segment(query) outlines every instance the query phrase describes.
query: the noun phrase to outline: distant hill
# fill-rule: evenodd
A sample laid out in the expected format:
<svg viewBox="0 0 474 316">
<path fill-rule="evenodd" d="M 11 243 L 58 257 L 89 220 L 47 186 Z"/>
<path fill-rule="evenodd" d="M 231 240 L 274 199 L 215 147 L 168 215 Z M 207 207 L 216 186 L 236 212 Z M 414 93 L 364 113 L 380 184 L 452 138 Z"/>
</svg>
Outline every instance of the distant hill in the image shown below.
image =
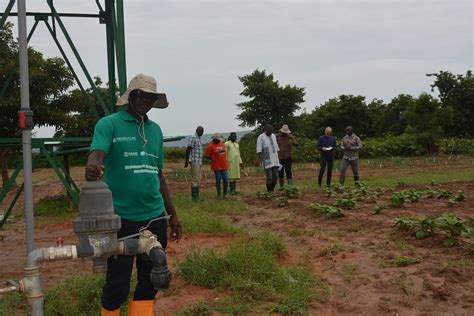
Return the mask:
<svg viewBox="0 0 474 316">
<path fill-rule="evenodd" d="M 189 138 L 193 135 L 187 135 L 183 140 L 171 142 L 165 142 L 164 145 L 166 147 L 179 147 L 177 148 L 183 147 L 187 147 L 187 145 Z M 205 144 L 209 143 L 211 139 L 211 136 L 215 133 L 211 133 L 209 134 L 203 134 L 202 138 L 202 143 Z M 237 137 L 238 139 L 242 138 L 245 135 L 251 132 L 252 131 L 238 131 L 237 133 L 236 131 Z M 220 133 L 224 138 L 226 141 L 231 132 L 227 132 L 225 133 Z M 166 136 L 169 137 L 171 136 Z"/>
</svg>

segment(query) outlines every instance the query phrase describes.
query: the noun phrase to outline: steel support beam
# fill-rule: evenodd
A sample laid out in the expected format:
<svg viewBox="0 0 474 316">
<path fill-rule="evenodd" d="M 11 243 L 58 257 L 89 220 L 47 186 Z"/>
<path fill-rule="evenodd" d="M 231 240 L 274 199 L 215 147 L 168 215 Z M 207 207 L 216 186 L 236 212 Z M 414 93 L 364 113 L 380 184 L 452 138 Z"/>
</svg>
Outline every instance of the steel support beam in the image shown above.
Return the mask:
<svg viewBox="0 0 474 316">
<path fill-rule="evenodd" d="M 124 19 L 123 0 L 116 0 L 116 11 L 117 19 L 116 17 L 117 29 L 116 47 L 117 61 L 117 68 L 119 84 L 119 88 L 120 94 L 123 94 L 127 88 L 126 60 L 125 39 L 124 23 Z"/>
</svg>

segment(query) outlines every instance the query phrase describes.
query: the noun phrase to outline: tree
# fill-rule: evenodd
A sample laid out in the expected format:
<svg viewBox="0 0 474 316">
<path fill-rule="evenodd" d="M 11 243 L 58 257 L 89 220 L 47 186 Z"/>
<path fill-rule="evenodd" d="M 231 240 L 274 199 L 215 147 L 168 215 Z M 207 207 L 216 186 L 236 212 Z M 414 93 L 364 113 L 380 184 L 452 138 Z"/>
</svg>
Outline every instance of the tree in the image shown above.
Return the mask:
<svg viewBox="0 0 474 316">
<path fill-rule="evenodd" d="M 474 136 L 474 77 L 471 71 L 467 71 L 465 75 L 455 75 L 448 71 L 441 71 L 434 74 L 428 74 L 428 76 L 435 76 L 435 81 L 431 86 L 433 92 L 435 88 L 439 91 L 439 96 L 441 100 L 443 107 L 452 109 L 455 120 L 447 124 L 444 122 L 446 136 Z"/>
<path fill-rule="evenodd" d="M 415 101 L 411 103 L 404 114 L 407 124 L 406 132 L 414 135 L 417 143 L 423 146 L 427 149 L 428 154 L 437 154 L 438 152 L 439 143 L 443 135 L 443 131 L 442 124 L 444 120 L 449 120 L 451 116 L 450 111 L 442 107 L 441 102 L 428 94 L 424 93 L 419 96 Z"/>
<path fill-rule="evenodd" d="M 73 84 L 73 77 L 70 71 L 66 67 L 62 59 L 58 58 L 44 58 L 42 54 L 30 47 L 28 50 L 29 62 L 30 97 L 30 105 L 34 113 L 34 120 L 35 126 L 40 126 L 49 125 L 56 126 L 68 119 L 69 115 L 74 109 L 72 104 L 63 104 L 57 101 L 67 94 L 68 90 Z M 0 96 L 0 137 L 8 138 L 15 137 L 19 137 L 18 116 L 20 96 L 19 87 L 19 75 L 17 70 L 3 96 Z M 12 23 L 6 23 L 0 31 L 0 87 L 3 87 L 7 80 L 9 72 L 17 67 L 18 53 L 18 46 L 13 37 L 12 28 Z M 8 152 L 5 148 L 0 151 L 0 158 L 2 162 L 2 174 L 3 186 L 8 180 L 8 173 L 7 168 Z"/>
<path fill-rule="evenodd" d="M 267 124 L 271 124 L 275 127 L 279 127 L 283 124 L 287 124 L 291 126 L 294 119 L 294 112 L 301 108 L 299 105 L 304 102 L 305 93 L 304 88 L 289 85 L 281 86 L 278 81 L 274 79 L 273 72 L 267 75 L 265 70 L 256 69 L 252 74 L 239 77 L 245 89 L 239 94 L 251 99 L 237 104 L 242 111 L 237 117 L 241 122 L 240 126 L 256 127 L 257 131 Z"/>
<path fill-rule="evenodd" d="M 306 132 L 308 136 L 315 139 L 323 133 L 325 127 L 330 126 L 333 130 L 333 134 L 338 137 L 342 137 L 345 133 L 345 128 L 349 125 L 353 126 L 355 133 L 362 135 L 366 135 L 370 126 L 369 121 L 368 108 L 365 102 L 365 96 L 342 95 L 338 97 L 330 99 L 315 109 L 311 114 L 311 126 L 307 126 L 307 130 Z"/>
</svg>

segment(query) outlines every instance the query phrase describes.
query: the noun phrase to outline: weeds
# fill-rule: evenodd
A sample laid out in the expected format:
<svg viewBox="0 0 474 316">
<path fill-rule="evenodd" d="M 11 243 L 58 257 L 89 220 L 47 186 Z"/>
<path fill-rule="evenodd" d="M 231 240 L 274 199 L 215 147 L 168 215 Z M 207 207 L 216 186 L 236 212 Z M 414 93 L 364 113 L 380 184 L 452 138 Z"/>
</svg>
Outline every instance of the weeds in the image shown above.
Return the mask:
<svg viewBox="0 0 474 316">
<path fill-rule="evenodd" d="M 266 192 L 257 191 L 256 196 L 258 196 L 256 197 L 260 199 L 264 199 L 268 200 L 271 199 L 273 195 L 272 192 L 270 192 L 264 191 Z"/>
<path fill-rule="evenodd" d="M 382 266 L 385 267 L 404 267 L 415 264 L 421 262 L 421 258 L 417 257 L 415 257 L 417 258 L 400 255 L 401 256 L 396 256 L 394 259 L 386 261 Z"/>
<path fill-rule="evenodd" d="M 286 249 L 283 243 L 272 234 L 261 234 L 254 238 L 247 238 L 220 251 L 208 249 L 203 250 L 195 249 L 188 252 L 183 260 L 179 262 L 177 266 L 178 274 L 192 284 L 212 288 L 230 291 L 234 297 L 251 304 L 256 304 L 263 301 L 277 301 L 275 305 L 270 305 L 271 310 L 277 311 L 287 314 L 300 314 L 306 311 L 310 303 L 314 290 L 315 278 L 309 270 L 303 266 L 283 267 L 275 260 L 277 256 L 285 254 Z"/>
</svg>

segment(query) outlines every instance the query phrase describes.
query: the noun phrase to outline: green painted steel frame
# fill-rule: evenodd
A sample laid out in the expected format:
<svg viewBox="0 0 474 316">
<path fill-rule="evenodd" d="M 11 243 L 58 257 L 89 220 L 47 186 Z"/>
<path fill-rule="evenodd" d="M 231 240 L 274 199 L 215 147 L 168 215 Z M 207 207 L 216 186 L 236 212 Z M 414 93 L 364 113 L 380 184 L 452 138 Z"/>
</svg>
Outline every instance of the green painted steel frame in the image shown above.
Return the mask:
<svg viewBox="0 0 474 316">
<path fill-rule="evenodd" d="M 27 16 L 34 16 L 36 20 L 29 37 L 30 39 L 40 19 L 44 21 L 56 44 L 63 58 L 72 72 L 81 91 L 87 93 L 84 88 L 56 36 L 56 29 L 51 27 L 48 22 L 48 17 L 52 17 L 53 25 L 56 21 L 86 78 L 103 111 L 106 115 L 114 111 L 114 109 L 117 97 L 116 92 L 116 72 L 118 76 L 119 92 L 123 93 L 127 87 L 126 64 L 124 24 L 123 0 L 105 0 L 105 10 L 104 12 L 99 4 L 99 14 L 62 13 L 57 11 L 52 0 L 45 0 L 52 12 L 27 12 Z M 108 69 L 108 105 L 105 101 L 92 78 L 75 46 L 73 41 L 60 17 L 93 18 L 98 18 L 100 23 L 106 25 L 106 36 Z M 0 27 L 1 29 L 9 16 L 14 16 L 17 14 L 11 12 L 16 0 L 9 0 L 7 6 L 0 19 Z M 3 95 L 17 70 L 15 66 L 11 71 L 0 90 L 0 96 Z M 92 114 L 99 118 L 97 111 L 91 98 L 91 108 Z"/>
</svg>

